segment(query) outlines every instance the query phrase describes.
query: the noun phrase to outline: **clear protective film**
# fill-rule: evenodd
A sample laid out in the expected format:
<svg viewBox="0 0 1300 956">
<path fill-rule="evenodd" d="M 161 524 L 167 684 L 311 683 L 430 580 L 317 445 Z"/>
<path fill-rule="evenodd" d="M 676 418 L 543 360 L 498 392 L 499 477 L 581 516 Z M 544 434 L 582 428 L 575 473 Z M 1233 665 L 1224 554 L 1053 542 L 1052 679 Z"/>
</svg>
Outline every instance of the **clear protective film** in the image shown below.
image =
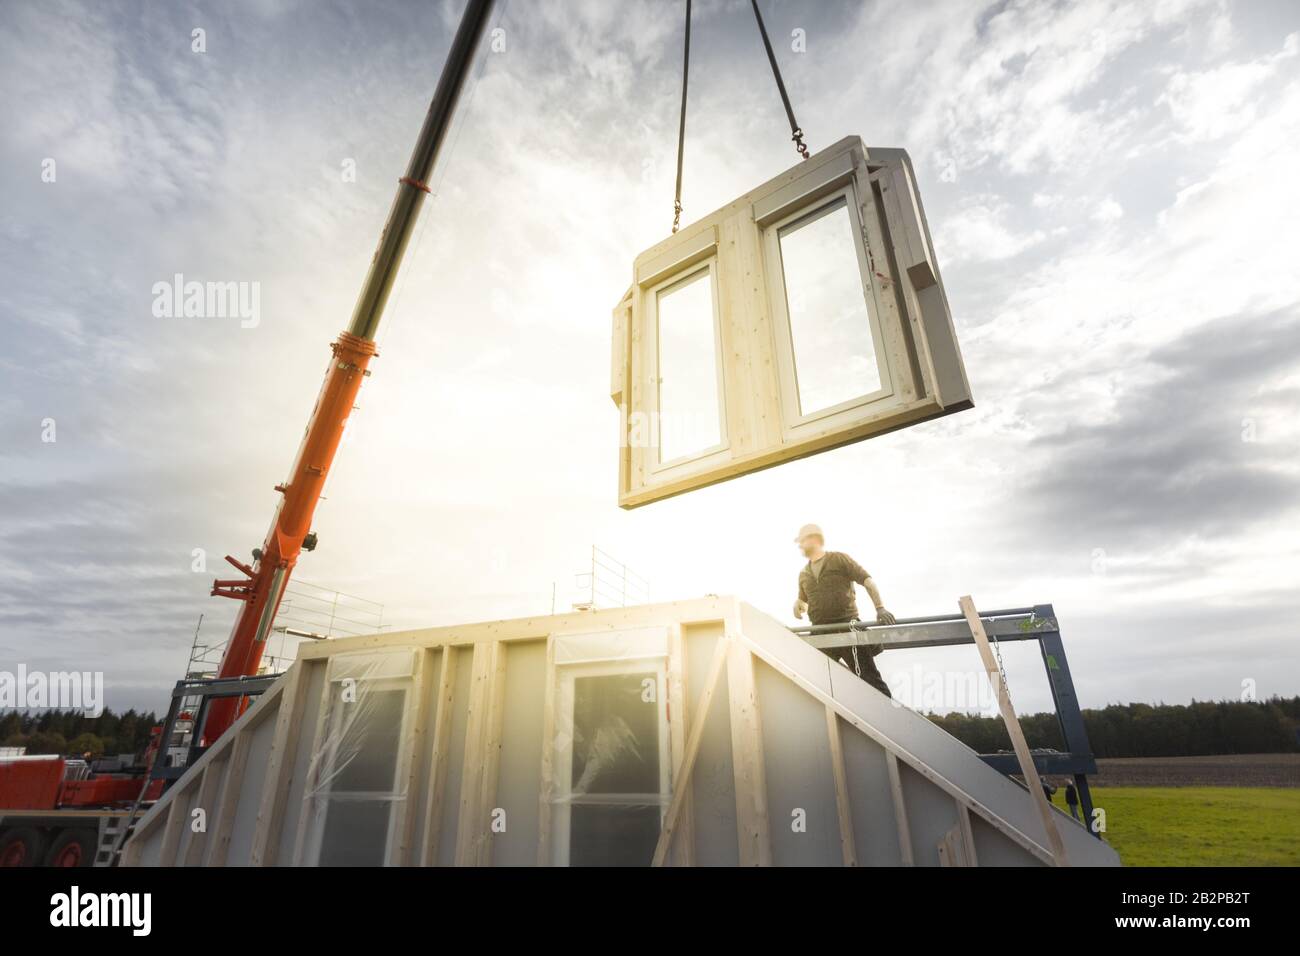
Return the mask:
<svg viewBox="0 0 1300 956">
<path fill-rule="evenodd" d="M 671 794 L 671 752 L 668 722 L 667 628 L 646 628 L 614 632 L 553 636 L 554 728 L 551 744 L 553 781 L 546 798 L 552 822 L 552 862 L 561 865 L 647 865 L 653 856 Z"/>
<path fill-rule="evenodd" d="M 402 746 L 412 717 L 415 652 L 411 651 L 340 655 L 330 660 L 322 706 L 303 797 L 307 831 L 303 863 L 322 865 L 385 865 L 391 858 L 398 806 L 407 799 L 407 774 L 402 772 L 404 761 L 411 759 Z"/>
</svg>

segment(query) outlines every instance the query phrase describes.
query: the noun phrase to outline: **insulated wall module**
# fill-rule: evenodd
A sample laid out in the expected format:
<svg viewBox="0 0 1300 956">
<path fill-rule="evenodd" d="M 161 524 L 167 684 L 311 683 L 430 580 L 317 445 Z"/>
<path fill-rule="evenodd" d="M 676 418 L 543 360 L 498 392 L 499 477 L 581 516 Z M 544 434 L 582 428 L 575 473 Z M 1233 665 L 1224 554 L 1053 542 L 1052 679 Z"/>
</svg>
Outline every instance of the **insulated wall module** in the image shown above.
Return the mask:
<svg viewBox="0 0 1300 956">
<path fill-rule="evenodd" d="M 921 715 L 894 703 L 776 621 L 735 599 L 726 597 L 330 640 L 301 645 L 298 661 L 142 816 L 124 850 L 122 865 L 1051 865 L 1049 839 L 1028 791 Z M 1115 852 L 1066 814 L 1052 811 L 1072 865 L 1115 865 Z"/>
<path fill-rule="evenodd" d="M 611 395 L 620 412 L 619 504 L 629 508 L 970 407 L 971 396 L 910 160 L 902 149 L 867 148 L 858 137 L 848 137 L 642 253 L 634 262 L 634 283 L 614 310 Z"/>
</svg>

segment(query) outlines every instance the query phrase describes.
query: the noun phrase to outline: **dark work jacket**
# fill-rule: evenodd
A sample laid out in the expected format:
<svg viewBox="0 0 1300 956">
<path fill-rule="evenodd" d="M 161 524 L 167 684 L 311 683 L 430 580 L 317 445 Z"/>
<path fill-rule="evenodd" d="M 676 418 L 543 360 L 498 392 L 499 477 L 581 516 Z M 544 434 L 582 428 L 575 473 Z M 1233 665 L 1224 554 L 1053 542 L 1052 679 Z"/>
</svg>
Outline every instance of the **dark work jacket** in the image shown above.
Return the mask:
<svg viewBox="0 0 1300 956">
<path fill-rule="evenodd" d="M 864 584 L 868 577 L 868 572 L 847 555 L 839 552 L 826 552 L 820 575 L 814 576 L 810 561 L 801 572 L 799 578 L 799 599 L 807 603 L 809 621 L 815 625 L 841 623 L 857 619 L 858 613 L 854 591 L 854 584 Z"/>
</svg>

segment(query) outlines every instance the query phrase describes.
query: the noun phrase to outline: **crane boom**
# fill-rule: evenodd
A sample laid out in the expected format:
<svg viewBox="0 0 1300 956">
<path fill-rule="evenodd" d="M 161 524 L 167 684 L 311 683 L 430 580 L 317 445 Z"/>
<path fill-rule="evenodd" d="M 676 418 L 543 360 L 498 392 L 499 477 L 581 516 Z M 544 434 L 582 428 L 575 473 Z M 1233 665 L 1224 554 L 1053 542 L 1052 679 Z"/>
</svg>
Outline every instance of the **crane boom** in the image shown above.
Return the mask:
<svg viewBox="0 0 1300 956">
<path fill-rule="evenodd" d="M 243 578 L 215 581 L 211 594 L 241 601 L 217 676 L 224 678 L 256 675 L 277 609 L 301 551 L 314 549 L 314 539 L 307 541 L 316 506 L 371 359 L 376 355 L 374 337 L 429 186 L 428 182 L 449 128 L 492 6 L 492 0 L 469 0 L 447 57 L 437 87 L 406 170 L 401 178 L 376 250 L 348 326 L 331 345 L 331 356 L 321 389 L 286 483 L 275 486 L 283 495 L 262 546 L 250 566 L 227 555 L 227 560 L 243 574 Z M 209 746 L 236 720 L 244 702 L 230 697 L 213 702 L 202 735 Z"/>
</svg>

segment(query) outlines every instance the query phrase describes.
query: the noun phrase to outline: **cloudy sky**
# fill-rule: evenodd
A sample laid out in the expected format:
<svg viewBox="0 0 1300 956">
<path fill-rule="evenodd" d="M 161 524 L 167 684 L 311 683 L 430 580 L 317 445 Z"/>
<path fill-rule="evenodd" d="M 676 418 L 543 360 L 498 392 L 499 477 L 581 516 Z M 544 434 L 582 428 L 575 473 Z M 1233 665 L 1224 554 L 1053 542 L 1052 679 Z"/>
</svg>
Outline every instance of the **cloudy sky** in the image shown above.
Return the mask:
<svg viewBox="0 0 1300 956">
<path fill-rule="evenodd" d="M 576 601 L 575 577 L 596 543 L 649 579 L 652 600 L 732 592 L 787 621 L 800 561 L 789 539 L 808 520 L 871 570 L 898 616 L 951 613 L 966 592 L 985 608 L 1055 602 L 1083 704 L 1238 697 L 1249 680 L 1261 695 L 1300 693 L 1300 267 L 1300 9 L 1288 1 L 763 3 L 796 110 L 814 151 L 850 134 L 912 154 L 976 400 L 976 409 L 628 513 L 615 506 L 617 414 L 608 397 L 609 312 L 630 282 L 632 257 L 668 234 L 681 62 L 681 3 L 507 1 L 493 18 L 502 49 L 482 56 L 380 336 L 380 350 L 315 521 L 321 546 L 298 565 L 301 579 L 382 603 L 386 625 L 409 627 L 537 614 Z M 234 603 L 206 596 L 227 552 L 245 559 L 264 534 L 336 335 L 346 321 L 442 63 L 462 2 L 6 3 L 0 6 L 0 322 L 0 668 L 103 670 L 110 706 L 159 707 L 184 668 L 198 615 L 207 641 L 224 639 Z M 739 0 L 697 0 L 683 221 L 706 214 L 797 161 L 748 4 Z M 156 317 L 153 286 L 180 273 L 190 280 L 259 283 L 260 319 Z M 1014 697 L 1024 711 L 1048 705 L 1041 665 L 1026 644 L 1007 650 Z M 973 649 L 885 655 L 882 670 L 977 667 Z"/>
</svg>

